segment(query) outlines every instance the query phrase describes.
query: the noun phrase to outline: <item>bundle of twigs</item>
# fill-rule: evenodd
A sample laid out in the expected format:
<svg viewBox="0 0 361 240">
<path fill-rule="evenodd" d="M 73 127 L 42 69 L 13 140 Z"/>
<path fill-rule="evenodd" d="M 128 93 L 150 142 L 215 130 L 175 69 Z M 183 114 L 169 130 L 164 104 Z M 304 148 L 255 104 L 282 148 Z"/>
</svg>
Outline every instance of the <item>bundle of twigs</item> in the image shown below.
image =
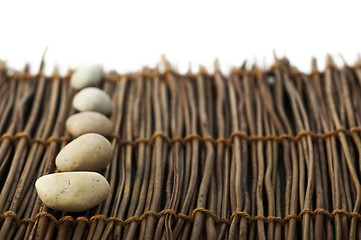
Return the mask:
<svg viewBox="0 0 361 240">
<path fill-rule="evenodd" d="M 59 212 L 45 207 L 37 196 L 33 184 L 39 176 L 58 171 L 54 164 L 55 155 L 70 139 L 65 129 L 65 121 L 74 111 L 70 104 L 74 93 L 69 84 L 69 75 L 61 77 L 56 70 L 51 77 L 45 77 L 41 69 L 37 75 L 30 75 L 28 66 L 21 72 L 9 72 L 4 64 L 0 64 L 0 227 L 0 239 L 250 239 L 361 239 L 360 211 L 361 195 L 360 181 L 361 141 L 361 65 L 338 67 L 328 58 L 325 72 L 319 72 L 314 60 L 312 74 L 301 73 L 291 66 L 287 59 L 277 59 L 270 69 L 264 70 L 255 65 L 247 70 L 244 66 L 233 70 L 225 77 L 215 64 L 215 73 L 209 74 L 202 67 L 197 74 L 177 74 L 165 60 L 165 72 L 147 68 L 137 73 L 123 75 L 112 73 L 105 75 L 101 87 L 113 98 L 113 111 L 111 118 L 116 128 L 112 140 L 114 155 L 110 166 L 103 173 L 110 183 L 112 191 L 106 201 L 89 211 L 78 213 Z"/>
</svg>

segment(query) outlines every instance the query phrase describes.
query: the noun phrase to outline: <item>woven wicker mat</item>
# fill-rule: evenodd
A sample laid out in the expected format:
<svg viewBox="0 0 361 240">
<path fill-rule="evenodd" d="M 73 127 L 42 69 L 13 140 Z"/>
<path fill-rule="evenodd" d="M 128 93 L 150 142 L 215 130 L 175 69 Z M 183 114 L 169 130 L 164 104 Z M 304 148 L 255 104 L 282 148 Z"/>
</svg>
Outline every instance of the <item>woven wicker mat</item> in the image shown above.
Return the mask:
<svg viewBox="0 0 361 240">
<path fill-rule="evenodd" d="M 10 72 L 4 64 L 0 64 L 0 211 L 0 239 L 293 239 L 361 239 L 360 207 L 361 199 L 360 177 L 361 145 L 361 65 L 337 68 L 329 57 L 325 71 L 319 72 L 314 60 L 312 74 L 305 74 L 291 67 L 287 59 L 277 59 L 271 69 L 263 70 L 254 65 L 250 71 L 242 67 L 223 75 L 216 65 L 214 74 L 210 74 L 201 68 L 199 73 L 182 75 L 172 70 L 165 60 L 165 73 L 159 73 L 157 69 L 145 69 L 137 73 L 121 75 L 114 73 L 105 74 L 101 86 L 113 99 L 113 112 L 110 117 L 115 126 L 115 132 L 111 140 L 115 150 L 111 164 L 102 174 L 110 181 L 111 193 L 103 203 L 86 212 L 70 213 L 55 211 L 44 206 L 37 196 L 33 184 L 39 176 L 55 172 L 54 159 L 61 148 L 71 139 L 65 128 L 65 120 L 75 112 L 71 105 L 74 93 L 69 84 L 69 75 L 61 76 L 56 72 L 50 77 L 45 77 L 40 70 L 38 75 L 30 75 L 27 67 L 21 72 Z"/>
</svg>

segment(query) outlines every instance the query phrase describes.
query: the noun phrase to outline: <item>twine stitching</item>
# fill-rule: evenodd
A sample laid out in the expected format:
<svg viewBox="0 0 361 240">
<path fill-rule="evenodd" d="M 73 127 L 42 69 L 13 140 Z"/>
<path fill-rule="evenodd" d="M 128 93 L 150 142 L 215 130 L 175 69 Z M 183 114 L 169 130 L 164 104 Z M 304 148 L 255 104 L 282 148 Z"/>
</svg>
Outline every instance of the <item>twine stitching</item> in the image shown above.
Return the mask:
<svg viewBox="0 0 361 240">
<path fill-rule="evenodd" d="M 108 224 L 112 222 L 123 225 L 124 226 L 133 222 L 140 222 L 149 216 L 152 216 L 158 219 L 167 215 L 171 215 L 176 220 L 181 219 L 192 224 L 196 215 L 196 214 L 203 213 L 214 219 L 217 224 L 225 224 L 230 225 L 234 218 L 245 218 L 249 223 L 260 221 L 267 223 L 274 222 L 278 224 L 284 225 L 292 219 L 295 219 L 300 222 L 302 221 L 303 215 L 308 214 L 314 217 L 318 214 L 320 214 L 332 220 L 337 215 L 345 215 L 348 219 L 356 217 L 358 221 L 361 221 L 361 215 L 357 212 L 349 212 L 343 209 L 336 209 L 330 212 L 324 209 L 317 209 L 313 210 L 309 209 L 304 209 L 298 214 L 289 214 L 283 218 L 274 216 L 256 216 L 252 217 L 249 213 L 237 211 L 233 212 L 229 219 L 225 218 L 220 218 L 213 212 L 207 209 L 201 208 L 195 208 L 190 216 L 180 213 L 177 214 L 174 210 L 166 209 L 160 212 L 148 211 L 139 217 L 133 216 L 124 220 L 114 217 L 106 217 L 102 215 L 97 215 L 93 216 L 89 219 L 85 217 L 78 217 L 75 219 L 71 216 L 64 216 L 58 220 L 54 215 L 46 212 L 39 212 L 32 220 L 31 218 L 21 219 L 17 216 L 15 212 L 8 211 L 1 215 L 0 218 L 2 221 L 7 218 L 14 220 L 18 225 L 26 223 L 31 223 L 33 224 L 42 217 L 46 217 L 50 221 L 54 222 L 58 226 L 65 223 L 69 223 L 75 225 L 80 222 L 84 222 L 88 225 L 95 221 L 103 221 Z"/>
<path fill-rule="evenodd" d="M 140 138 L 133 140 L 124 140 L 118 135 L 112 135 L 112 138 L 117 140 L 120 145 L 131 145 L 135 146 L 141 143 L 145 143 L 153 145 L 157 137 L 162 137 L 170 146 L 177 142 L 181 143 L 183 145 L 192 140 L 197 140 L 203 142 L 209 141 L 215 145 L 221 143 L 231 146 L 235 137 L 239 137 L 249 142 L 258 141 L 264 141 L 262 142 L 271 141 L 281 142 L 284 140 L 288 140 L 293 142 L 297 142 L 299 140 L 304 137 L 310 137 L 314 139 L 323 139 L 327 138 L 331 136 L 336 136 L 341 133 L 345 133 L 346 135 L 350 135 L 361 132 L 361 127 L 353 127 L 348 130 L 344 128 L 339 128 L 335 130 L 323 133 L 314 133 L 311 131 L 304 131 L 300 132 L 295 136 L 287 134 L 264 136 L 250 136 L 243 132 L 239 131 L 233 132 L 228 139 L 222 138 L 216 139 L 210 136 L 203 136 L 203 137 L 198 134 L 190 134 L 184 137 L 177 137 L 171 138 L 162 132 L 155 132 L 150 139 L 148 138 Z M 23 138 L 30 144 L 37 143 L 47 145 L 53 142 L 67 142 L 71 140 L 69 137 L 63 136 L 62 137 L 52 136 L 46 139 L 38 138 L 32 138 L 28 133 L 22 132 L 12 135 L 7 133 L 3 134 L 0 138 L 0 142 L 8 139 L 14 142 Z"/>
</svg>

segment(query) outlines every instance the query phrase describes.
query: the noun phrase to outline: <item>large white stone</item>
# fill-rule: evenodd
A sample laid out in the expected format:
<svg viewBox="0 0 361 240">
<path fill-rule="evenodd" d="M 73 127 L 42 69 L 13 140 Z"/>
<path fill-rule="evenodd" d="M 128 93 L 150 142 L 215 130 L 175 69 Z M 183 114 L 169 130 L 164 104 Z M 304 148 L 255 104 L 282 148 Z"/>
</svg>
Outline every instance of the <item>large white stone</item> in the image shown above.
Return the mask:
<svg viewBox="0 0 361 240">
<path fill-rule="evenodd" d="M 104 137 L 99 134 L 93 133 L 89 133 L 80 136 L 69 143 L 60 151 L 55 160 L 57 168 L 61 171 L 96 171 L 104 169 L 110 162 L 112 158 L 113 154 L 113 148 L 110 142 Z"/>
<path fill-rule="evenodd" d="M 78 212 L 87 210 L 97 205 L 107 198 L 110 191 L 110 187 L 108 181 L 100 174 L 93 172 L 68 172 L 66 173 L 56 173 L 43 176 L 36 181 L 35 186 L 39 197 L 44 204 L 48 207 L 56 210 L 70 212 Z"/>
<path fill-rule="evenodd" d="M 87 87 L 94 86 L 98 86 L 101 80 L 102 73 L 102 69 L 100 65 L 94 65 L 82 65 L 72 74 L 70 82 L 72 87 L 77 90 Z"/>
<path fill-rule="evenodd" d="M 83 89 L 76 94 L 73 99 L 73 107 L 77 110 L 82 112 L 83 111 L 92 111 L 99 112 L 106 115 L 111 113 L 112 109 L 112 103 L 110 98 L 106 92 L 100 89 L 93 87 L 89 87 Z"/>
</svg>

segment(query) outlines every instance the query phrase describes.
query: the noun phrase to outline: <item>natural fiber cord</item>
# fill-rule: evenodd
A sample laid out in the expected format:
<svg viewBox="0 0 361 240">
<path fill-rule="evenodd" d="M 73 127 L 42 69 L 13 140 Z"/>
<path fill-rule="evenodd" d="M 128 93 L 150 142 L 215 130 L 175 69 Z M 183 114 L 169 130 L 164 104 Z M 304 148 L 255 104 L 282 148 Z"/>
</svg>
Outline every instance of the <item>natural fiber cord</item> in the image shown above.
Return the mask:
<svg viewBox="0 0 361 240">
<path fill-rule="evenodd" d="M 44 216 L 59 226 L 68 220 L 74 227 L 79 221 L 85 222 L 89 225 L 95 221 L 101 220 L 107 223 L 113 222 L 121 224 L 123 227 L 133 222 L 140 222 L 151 215 L 159 219 L 163 216 L 170 215 L 176 220 L 181 219 L 192 224 L 194 221 L 194 217 L 196 213 L 201 212 L 211 217 L 219 224 L 223 223 L 229 225 L 235 217 L 243 217 L 250 223 L 255 222 L 260 220 L 266 223 L 275 222 L 284 225 L 294 218 L 301 223 L 303 214 L 311 214 L 313 218 L 318 214 L 323 215 L 331 220 L 337 215 L 345 215 L 348 219 L 355 217 L 359 220 L 361 220 L 361 215 L 355 211 L 350 213 L 345 210 L 337 209 L 331 213 L 323 209 L 315 209 L 317 210 L 306 209 L 302 210 L 298 215 L 294 214 L 290 214 L 283 218 L 272 216 L 251 216 L 247 213 L 243 212 L 233 212 L 230 219 L 222 219 L 217 217 L 215 213 L 207 209 L 197 208 L 192 211 L 191 217 L 180 213 L 178 214 L 170 209 L 165 209 L 158 213 L 153 211 L 149 211 L 143 214 L 139 217 L 130 217 L 124 220 L 114 217 L 106 217 L 102 215 L 97 215 L 93 216 L 89 219 L 84 217 L 78 217 L 75 219 L 71 216 L 65 216 L 58 220 L 52 214 L 45 212 L 41 212 L 36 215 L 34 219 L 20 219 L 13 211 L 8 211 L 1 215 L 0 217 L 3 221 L 6 218 L 12 218 L 16 223 L 18 225 L 30 223 L 34 224 L 41 216 Z"/>
<path fill-rule="evenodd" d="M 286 139 L 290 141 L 296 142 L 303 137 L 308 136 L 315 139 L 325 139 L 331 136 L 337 136 L 341 132 L 342 132 L 351 137 L 353 133 L 357 133 L 361 132 L 361 127 L 354 127 L 348 130 L 341 128 L 331 131 L 324 133 L 314 133 L 310 131 L 305 131 L 299 132 L 296 136 L 292 136 L 287 134 L 283 134 L 276 136 L 250 136 L 243 132 L 238 131 L 236 132 L 232 132 L 231 136 L 228 139 L 220 138 L 215 139 L 211 136 L 207 136 L 203 137 L 197 134 L 189 134 L 183 138 L 179 137 L 169 138 L 165 133 L 159 132 L 155 132 L 150 139 L 144 138 L 139 138 L 132 141 L 128 140 L 122 140 L 119 135 L 112 135 L 112 139 L 117 139 L 119 145 L 130 145 L 135 146 L 141 143 L 146 143 L 150 145 L 154 145 L 155 139 L 158 137 L 162 137 L 169 145 L 173 145 L 176 141 L 185 146 L 187 142 L 191 142 L 191 140 L 196 139 L 201 142 L 210 141 L 215 145 L 218 143 L 223 143 L 229 146 L 232 146 L 234 137 L 239 137 L 246 140 L 248 142 L 256 141 L 260 141 L 265 142 L 270 140 L 278 142 L 282 142 L 283 139 Z M 6 133 L 0 136 L 0 142 L 6 139 L 9 139 L 14 142 L 18 139 L 23 138 L 27 140 L 28 144 L 37 143 L 47 145 L 53 141 L 58 142 L 69 142 L 71 137 L 61 137 L 51 136 L 47 139 L 35 138 L 31 138 L 29 134 L 20 132 L 15 135 L 11 135 Z"/>
</svg>

